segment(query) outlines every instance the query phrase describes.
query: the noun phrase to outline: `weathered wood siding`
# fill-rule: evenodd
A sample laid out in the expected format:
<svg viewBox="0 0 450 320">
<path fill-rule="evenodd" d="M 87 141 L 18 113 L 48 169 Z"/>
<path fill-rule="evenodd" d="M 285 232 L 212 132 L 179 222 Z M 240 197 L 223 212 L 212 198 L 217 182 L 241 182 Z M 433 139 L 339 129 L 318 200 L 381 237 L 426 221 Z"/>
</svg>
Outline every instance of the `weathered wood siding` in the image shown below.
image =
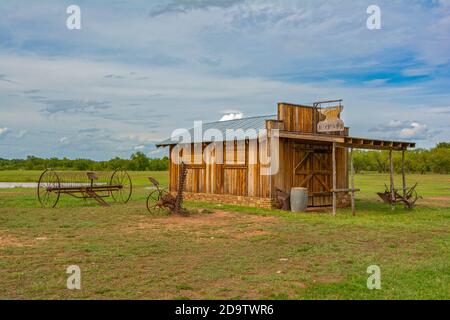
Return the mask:
<svg viewBox="0 0 450 320">
<path fill-rule="evenodd" d="M 183 159 L 187 162 L 189 161 L 185 190 L 188 192 L 198 193 L 225 194 L 241 196 L 258 197 L 267 198 L 270 193 L 270 177 L 261 175 L 261 167 L 259 163 L 259 147 L 255 141 L 228 142 L 229 148 L 227 148 L 227 143 L 224 143 L 221 151 L 217 144 L 204 144 L 201 149 L 195 149 L 192 144 L 189 155 L 183 155 L 182 146 L 170 147 L 169 188 L 172 191 L 176 191 L 178 187 L 179 163 Z"/>
<path fill-rule="evenodd" d="M 322 116 L 317 110 L 311 107 L 307 106 L 296 105 L 284 103 L 278 103 L 278 120 L 283 121 L 284 125 L 284 130 L 293 132 L 312 133 L 316 132 L 316 126 L 317 122 Z"/>
<path fill-rule="evenodd" d="M 188 165 L 188 172 L 185 191 L 195 193 L 199 193 L 267 198 L 275 198 L 277 188 L 288 191 L 293 187 L 307 187 L 309 191 L 309 206 L 326 206 L 332 204 L 332 166 L 331 151 L 332 147 L 330 143 L 314 141 L 308 142 L 281 138 L 279 144 L 279 170 L 271 176 L 261 174 L 268 166 L 260 156 L 271 155 L 266 142 L 262 144 L 255 141 L 235 142 L 226 142 L 221 149 L 218 143 L 214 143 L 192 146 L 189 154 L 182 155 L 181 146 L 171 147 L 171 159 L 189 159 L 193 164 Z M 322 118 L 315 108 L 281 103 L 278 106 L 278 121 L 269 121 L 266 125 L 270 128 L 278 127 L 283 130 L 296 132 L 315 133 L 316 124 Z M 337 148 L 336 152 L 337 174 L 337 188 L 341 189 L 348 188 L 348 178 L 347 149 Z M 177 191 L 178 185 L 179 165 L 171 161 L 169 171 L 169 187 L 171 191 Z M 243 157 L 239 158 L 239 151 L 242 151 Z M 342 134 L 349 134 L 348 130 Z"/>
</svg>

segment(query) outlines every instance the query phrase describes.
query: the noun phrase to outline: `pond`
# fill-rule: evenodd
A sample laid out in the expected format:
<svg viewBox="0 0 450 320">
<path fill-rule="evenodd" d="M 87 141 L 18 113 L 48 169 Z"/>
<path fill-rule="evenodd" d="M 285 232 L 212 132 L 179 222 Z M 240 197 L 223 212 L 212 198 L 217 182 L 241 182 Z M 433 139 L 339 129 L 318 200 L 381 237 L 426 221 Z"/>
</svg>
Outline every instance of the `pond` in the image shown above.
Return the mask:
<svg viewBox="0 0 450 320">
<path fill-rule="evenodd" d="M 19 188 L 35 188 L 37 187 L 37 183 L 31 182 L 0 182 L 0 189 Z"/>
<path fill-rule="evenodd" d="M 38 183 L 32 182 L 0 182 L 0 189 L 21 188 L 37 188 Z M 88 186 L 91 184 L 89 183 L 60 183 L 61 188 L 62 187 L 81 187 Z M 106 185 L 106 183 L 95 183 L 95 185 Z"/>
</svg>

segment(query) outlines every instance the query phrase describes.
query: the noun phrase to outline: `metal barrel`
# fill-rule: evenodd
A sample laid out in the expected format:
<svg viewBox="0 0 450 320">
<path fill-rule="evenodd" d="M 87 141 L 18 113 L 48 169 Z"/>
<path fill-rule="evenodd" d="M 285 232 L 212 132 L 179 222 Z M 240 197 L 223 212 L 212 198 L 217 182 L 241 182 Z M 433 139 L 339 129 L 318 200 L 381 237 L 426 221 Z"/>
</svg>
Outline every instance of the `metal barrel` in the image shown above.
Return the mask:
<svg viewBox="0 0 450 320">
<path fill-rule="evenodd" d="M 308 202 L 308 189 L 306 188 L 292 188 L 291 191 L 290 201 L 291 207 L 291 211 L 294 212 L 305 212 L 307 208 Z"/>
</svg>

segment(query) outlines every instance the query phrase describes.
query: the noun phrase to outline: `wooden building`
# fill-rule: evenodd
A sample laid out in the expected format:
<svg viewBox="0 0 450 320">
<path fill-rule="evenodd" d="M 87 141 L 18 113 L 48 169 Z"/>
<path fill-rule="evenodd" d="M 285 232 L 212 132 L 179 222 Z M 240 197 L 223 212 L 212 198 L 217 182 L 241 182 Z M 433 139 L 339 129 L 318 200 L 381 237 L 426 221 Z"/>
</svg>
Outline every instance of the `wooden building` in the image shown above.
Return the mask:
<svg viewBox="0 0 450 320">
<path fill-rule="evenodd" d="M 313 106 L 279 103 L 276 115 L 249 118 L 203 124 L 201 137 L 195 137 L 194 128 L 188 131 L 193 138 L 189 144 L 168 139 L 157 145 L 170 147 L 169 189 L 174 192 L 178 190 L 179 162 L 187 163 L 188 171 L 185 189 L 185 199 L 245 205 L 260 207 L 272 207 L 278 189 L 289 192 L 292 187 L 308 187 L 309 199 L 308 204 L 310 208 L 343 206 L 351 203 L 348 195 L 353 195 L 356 190 L 349 179 L 350 165 L 349 149 L 355 148 L 402 151 L 415 146 L 414 142 L 388 141 L 351 137 L 340 116 L 342 109 L 341 100 L 315 103 Z M 233 129 L 241 129 L 239 133 L 228 137 L 226 133 Z M 212 130 L 215 134 L 210 137 L 204 133 Z M 274 158 L 278 158 L 278 163 L 274 164 Z"/>
</svg>

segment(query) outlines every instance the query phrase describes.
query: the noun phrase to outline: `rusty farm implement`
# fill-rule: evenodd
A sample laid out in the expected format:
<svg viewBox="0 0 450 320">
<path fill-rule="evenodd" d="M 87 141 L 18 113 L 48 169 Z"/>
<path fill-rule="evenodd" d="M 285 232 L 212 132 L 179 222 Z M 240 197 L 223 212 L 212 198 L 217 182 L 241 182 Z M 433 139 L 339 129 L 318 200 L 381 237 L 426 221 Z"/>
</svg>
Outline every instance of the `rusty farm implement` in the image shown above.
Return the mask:
<svg viewBox="0 0 450 320">
<path fill-rule="evenodd" d="M 80 199 L 92 199 L 102 206 L 110 206 L 104 199 L 110 197 L 115 201 L 121 203 L 126 203 L 130 199 L 132 191 L 132 183 L 127 171 L 101 172 L 73 172 L 55 171 L 51 169 L 47 169 L 41 175 L 38 182 L 37 191 L 38 200 L 42 206 L 48 208 L 56 206 L 62 193 Z"/>
<path fill-rule="evenodd" d="M 182 207 L 183 199 L 183 192 L 185 187 L 185 183 L 187 174 L 187 167 L 183 162 L 180 166 L 179 180 L 178 191 L 176 196 L 173 195 L 164 188 L 160 186 L 159 182 L 155 179 L 149 176 L 149 179 L 153 186 L 153 189 L 150 193 L 147 199 L 147 208 L 150 213 L 156 213 L 167 210 L 172 213 L 179 214 L 186 214 L 187 210 Z"/>
<path fill-rule="evenodd" d="M 399 190 L 394 188 L 391 191 L 385 183 L 385 192 L 381 193 L 377 193 L 379 197 L 383 200 L 384 203 L 390 204 L 395 206 L 398 203 L 403 203 L 406 208 L 411 209 L 414 207 L 417 200 L 422 199 L 422 196 L 419 196 L 416 191 L 417 183 L 415 185 L 409 188 L 405 187 L 405 188 L 401 194 Z"/>
</svg>

